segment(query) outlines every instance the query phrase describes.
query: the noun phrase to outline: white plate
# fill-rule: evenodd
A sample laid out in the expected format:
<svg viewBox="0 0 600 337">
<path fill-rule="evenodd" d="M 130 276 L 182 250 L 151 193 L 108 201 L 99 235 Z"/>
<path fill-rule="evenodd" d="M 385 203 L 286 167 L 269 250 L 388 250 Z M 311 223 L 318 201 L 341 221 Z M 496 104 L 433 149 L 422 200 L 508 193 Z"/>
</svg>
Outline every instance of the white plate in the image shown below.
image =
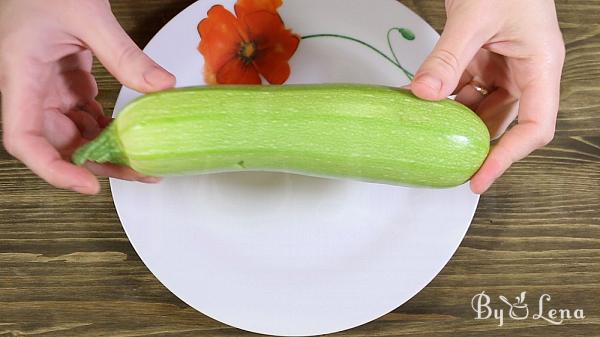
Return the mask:
<svg viewBox="0 0 600 337">
<path fill-rule="evenodd" d="M 242 173 L 170 178 L 155 187 L 111 179 L 114 201 L 125 230 L 137 253 L 155 276 L 172 292 L 195 309 L 223 323 L 253 332 L 275 335 L 316 335 L 349 329 L 376 319 L 400 306 L 420 291 L 437 275 L 459 246 L 472 219 L 478 200 L 466 185 L 446 190 L 418 189 L 272 173 Z M 414 72 L 437 41 L 438 34 L 420 18 L 395 0 L 287 0 L 279 11 L 286 25 L 301 35 L 324 33 L 345 34 L 371 44 L 390 56 L 386 33 L 392 27 L 405 27 L 413 31 L 417 39 L 408 42 L 398 34 L 392 34 L 392 45 L 404 67 Z M 406 76 L 395 66 L 369 48 L 347 40 L 328 38 L 319 38 L 302 41 L 291 63 L 292 75 L 287 83 L 354 82 L 399 85 L 408 83 Z M 196 49 L 199 39 L 196 27 L 212 5 L 221 3 L 231 10 L 233 0 L 202 0 L 192 5 L 167 24 L 146 47 L 146 53 L 178 77 L 178 87 L 203 84 L 203 59 Z M 139 94 L 124 87 L 119 97 L 114 113 Z"/>
</svg>

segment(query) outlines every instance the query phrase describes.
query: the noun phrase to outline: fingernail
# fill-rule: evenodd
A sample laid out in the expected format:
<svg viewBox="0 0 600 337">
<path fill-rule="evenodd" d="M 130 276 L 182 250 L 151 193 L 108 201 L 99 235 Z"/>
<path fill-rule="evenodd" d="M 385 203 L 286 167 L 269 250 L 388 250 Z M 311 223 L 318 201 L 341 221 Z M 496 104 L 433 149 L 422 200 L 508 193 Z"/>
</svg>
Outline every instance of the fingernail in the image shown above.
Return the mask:
<svg viewBox="0 0 600 337">
<path fill-rule="evenodd" d="M 143 183 L 152 184 L 156 184 L 161 182 L 162 180 L 162 178 L 156 177 L 143 177 L 137 180 Z"/>
<path fill-rule="evenodd" d="M 442 85 L 442 81 L 439 79 L 428 74 L 426 74 L 421 76 L 414 82 L 429 87 L 435 93 L 433 94 L 437 94 L 440 92 Z"/>
<path fill-rule="evenodd" d="M 157 90 L 161 90 L 171 88 L 174 84 L 175 79 L 174 76 L 167 72 L 167 71 L 157 67 L 153 67 L 146 71 L 143 76 L 145 81 Z"/>
</svg>

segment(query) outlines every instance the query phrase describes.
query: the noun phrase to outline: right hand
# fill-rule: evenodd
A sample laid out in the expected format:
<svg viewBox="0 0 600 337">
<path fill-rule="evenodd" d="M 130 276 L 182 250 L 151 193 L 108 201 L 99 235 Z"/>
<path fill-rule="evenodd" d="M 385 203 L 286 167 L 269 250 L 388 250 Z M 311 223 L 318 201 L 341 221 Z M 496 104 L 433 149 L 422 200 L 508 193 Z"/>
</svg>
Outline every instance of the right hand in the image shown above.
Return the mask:
<svg viewBox="0 0 600 337">
<path fill-rule="evenodd" d="M 471 190 L 481 195 L 515 162 L 524 158 L 536 149 L 549 143 L 554 136 L 560 97 L 560 84 L 565 55 L 565 48 L 553 0 L 510 0 L 494 1 L 472 0 L 446 0 L 447 20 L 443 33 L 432 53 L 422 65 L 415 76 L 411 89 L 418 97 L 430 100 L 440 100 L 453 93 L 457 94 L 457 100 L 467 105 L 477 113 L 487 125 L 493 139 L 500 138 L 499 142 L 493 146 L 485 162 L 471 180 Z M 487 88 L 489 95 L 477 91 L 475 86 Z M 513 127 L 508 129 L 516 117 L 519 122 Z"/>
<path fill-rule="evenodd" d="M 112 75 L 127 87 L 143 93 L 167 89 L 175 86 L 175 77 L 161 67 L 144 54 L 121 27 L 112 13 L 108 0 L 58 0 L 50 1 L 28 0 L 1 0 L 0 5 L 0 90 L 2 94 L 3 143 L 7 151 L 26 165 L 36 174 L 54 186 L 86 194 L 97 194 L 100 187 L 95 175 L 106 176 L 149 183 L 158 182 L 157 178 L 143 176 L 126 167 L 88 163 L 83 167 L 74 166 L 70 161 L 70 156 L 80 145 L 96 137 L 111 120 L 103 114 L 101 105 L 95 100 L 98 90 L 96 82 L 91 73 L 93 53 Z"/>
</svg>

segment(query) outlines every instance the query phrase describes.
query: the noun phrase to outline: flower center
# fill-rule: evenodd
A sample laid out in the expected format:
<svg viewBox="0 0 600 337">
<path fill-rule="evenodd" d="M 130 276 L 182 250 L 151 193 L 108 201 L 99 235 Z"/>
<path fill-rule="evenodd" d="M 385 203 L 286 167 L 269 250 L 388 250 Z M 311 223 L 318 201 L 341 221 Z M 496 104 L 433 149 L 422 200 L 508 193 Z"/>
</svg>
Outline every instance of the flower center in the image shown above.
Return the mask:
<svg viewBox="0 0 600 337">
<path fill-rule="evenodd" d="M 256 56 L 256 46 L 255 42 L 251 41 L 248 42 L 245 41 L 241 42 L 240 47 L 238 54 L 240 58 L 245 64 L 249 64 L 252 63 Z"/>
</svg>

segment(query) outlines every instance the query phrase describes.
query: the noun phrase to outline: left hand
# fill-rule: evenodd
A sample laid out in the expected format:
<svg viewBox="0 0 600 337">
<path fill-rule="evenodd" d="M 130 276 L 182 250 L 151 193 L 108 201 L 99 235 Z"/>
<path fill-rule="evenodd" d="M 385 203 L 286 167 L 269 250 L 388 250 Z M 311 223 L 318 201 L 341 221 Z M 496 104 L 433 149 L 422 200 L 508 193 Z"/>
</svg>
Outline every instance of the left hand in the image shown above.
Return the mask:
<svg viewBox="0 0 600 337">
<path fill-rule="evenodd" d="M 92 70 L 93 53 L 108 70 L 123 84 L 140 92 L 151 92 L 170 88 L 175 85 L 175 78 L 143 53 L 122 28 L 112 13 L 108 0 L 55 0 L 51 1 L 29 0 L 1 0 L 0 5 L 0 89 L 2 96 L 3 145 L 8 152 L 53 186 L 86 194 L 97 194 L 101 186 L 94 174 L 149 183 L 158 182 L 158 178 L 144 176 L 127 167 L 87 162 L 84 168 L 71 164 L 70 156 L 80 145 L 96 137 L 111 120 L 103 114 L 101 106 L 96 99 L 98 88 Z"/>
</svg>

